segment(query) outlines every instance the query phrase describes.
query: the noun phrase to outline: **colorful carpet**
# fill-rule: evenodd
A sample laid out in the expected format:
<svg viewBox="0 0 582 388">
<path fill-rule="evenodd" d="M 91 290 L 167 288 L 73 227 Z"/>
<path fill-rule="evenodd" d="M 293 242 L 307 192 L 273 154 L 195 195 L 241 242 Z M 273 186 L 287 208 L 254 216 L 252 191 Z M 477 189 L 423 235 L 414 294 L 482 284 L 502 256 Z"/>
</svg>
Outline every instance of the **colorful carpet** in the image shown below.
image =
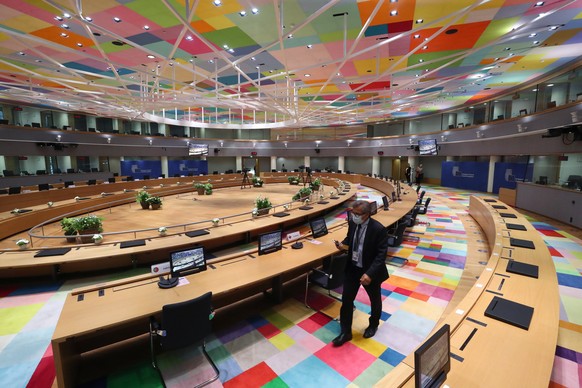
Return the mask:
<svg viewBox="0 0 582 388">
<path fill-rule="evenodd" d="M 353 329 L 354 339 L 340 348 L 333 348 L 329 342 L 339 333 L 339 323 L 331 318 L 339 303 L 322 290 L 311 288 L 307 297 L 311 306 L 332 316 L 308 309 L 303 304 L 303 294 L 215 332 L 207 346 L 221 373 L 220 380 L 209 386 L 246 387 L 332 387 L 353 386 L 368 387 L 377 382 L 421 342 L 432 329 L 450 300 L 463 272 L 467 250 L 467 236 L 459 217 L 466 209 L 470 193 L 455 191 L 448 188 L 430 187 L 425 195 L 433 198 L 427 215 L 417 217 L 421 223 L 412 229 L 402 246 L 390 249 L 390 254 L 408 260 L 402 267 L 388 266 L 391 277 L 382 285 L 383 305 L 382 323 L 375 337 L 364 340 L 361 334 L 366 326 L 369 309 L 367 297 L 363 289 L 357 298 Z M 50 387 L 55 379 L 50 340 L 67 292 L 71 289 L 104 279 L 92 279 L 57 283 L 36 284 L 31 286 L 7 285 L 0 288 L 0 380 L 0 386 L 19 387 Z M 548 225 L 530 220 L 544 237 L 556 264 L 561 296 L 560 331 L 551 387 L 582 387 L 582 242 Z M 147 361 L 119 373 L 107 375 L 84 386 L 89 387 L 161 387 L 160 378 Z M 178 372 L 188 369 L 179 358 L 169 353 L 163 363 L 169 367 L 168 386 L 187 386 L 211 372 L 203 362 L 185 378 L 178 377 Z M 381 202 L 379 193 L 361 187 L 358 197 Z M 447 199 L 466 206 L 463 210 L 456 210 L 447 206 Z M 341 220 L 341 212 L 328 216 L 328 223 Z M 136 273 L 125 273 L 118 276 L 128 276 Z"/>
</svg>

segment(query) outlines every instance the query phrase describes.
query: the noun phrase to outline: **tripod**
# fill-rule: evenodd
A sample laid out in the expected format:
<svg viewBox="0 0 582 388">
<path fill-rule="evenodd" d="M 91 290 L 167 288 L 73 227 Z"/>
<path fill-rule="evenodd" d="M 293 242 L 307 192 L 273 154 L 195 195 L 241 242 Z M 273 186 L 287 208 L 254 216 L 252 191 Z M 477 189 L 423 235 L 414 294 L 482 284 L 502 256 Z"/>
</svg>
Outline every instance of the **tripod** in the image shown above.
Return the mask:
<svg viewBox="0 0 582 388">
<path fill-rule="evenodd" d="M 303 183 L 304 187 L 308 185 L 310 186 L 312 182 L 312 180 L 311 169 L 306 169 L 306 175 L 305 175 L 302 170 L 301 176 L 301 180 Z"/>
<path fill-rule="evenodd" d="M 247 169 L 243 169 L 243 178 L 241 184 L 241 189 L 243 189 L 247 187 L 247 185 L 251 188 L 252 188 L 252 184 L 250 183 L 248 175 L 248 171 Z"/>
</svg>

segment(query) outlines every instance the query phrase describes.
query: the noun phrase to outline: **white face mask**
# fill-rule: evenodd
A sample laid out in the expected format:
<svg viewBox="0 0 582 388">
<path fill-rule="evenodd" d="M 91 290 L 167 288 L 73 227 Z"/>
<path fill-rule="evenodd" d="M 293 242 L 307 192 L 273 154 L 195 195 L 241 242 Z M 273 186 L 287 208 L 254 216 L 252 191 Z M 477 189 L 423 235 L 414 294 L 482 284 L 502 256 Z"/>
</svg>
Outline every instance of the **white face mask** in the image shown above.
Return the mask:
<svg viewBox="0 0 582 388">
<path fill-rule="evenodd" d="M 358 225 L 363 223 L 363 220 L 362 216 L 358 215 L 352 214 L 352 221 L 356 224 Z"/>
</svg>

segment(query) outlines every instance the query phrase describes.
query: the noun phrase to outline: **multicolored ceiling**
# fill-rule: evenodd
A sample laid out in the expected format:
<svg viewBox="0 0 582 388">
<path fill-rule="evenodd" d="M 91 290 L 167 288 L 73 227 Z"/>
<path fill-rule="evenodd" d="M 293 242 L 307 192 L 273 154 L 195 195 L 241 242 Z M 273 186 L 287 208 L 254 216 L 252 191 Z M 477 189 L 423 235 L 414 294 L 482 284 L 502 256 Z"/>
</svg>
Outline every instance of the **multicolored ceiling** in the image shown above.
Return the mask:
<svg viewBox="0 0 582 388">
<path fill-rule="evenodd" d="M 470 103 L 496 95 L 582 57 L 582 0 L 549 0 L 537 2 L 529 0 L 292 0 L 2 0 L 0 7 L 0 99 L 110 117 L 150 119 L 155 115 L 212 124 L 243 124 L 268 123 L 273 126 L 336 125 L 414 116 Z"/>
</svg>

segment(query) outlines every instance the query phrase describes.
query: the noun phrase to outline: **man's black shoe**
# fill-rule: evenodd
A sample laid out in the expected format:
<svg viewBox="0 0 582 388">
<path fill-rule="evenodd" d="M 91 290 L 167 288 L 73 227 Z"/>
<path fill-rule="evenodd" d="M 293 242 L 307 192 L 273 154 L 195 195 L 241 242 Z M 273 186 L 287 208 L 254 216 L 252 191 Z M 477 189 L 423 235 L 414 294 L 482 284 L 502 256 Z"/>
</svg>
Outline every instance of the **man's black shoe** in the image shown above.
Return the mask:
<svg viewBox="0 0 582 388">
<path fill-rule="evenodd" d="M 363 336 L 365 338 L 370 338 L 374 336 L 375 335 L 378 328 L 379 327 L 376 327 L 370 326 L 366 328 L 364 333 Z"/>
<path fill-rule="evenodd" d="M 337 347 L 341 346 L 346 342 L 350 341 L 352 338 L 352 334 L 350 333 L 341 333 L 341 334 L 332 340 L 333 346 Z"/>
</svg>

